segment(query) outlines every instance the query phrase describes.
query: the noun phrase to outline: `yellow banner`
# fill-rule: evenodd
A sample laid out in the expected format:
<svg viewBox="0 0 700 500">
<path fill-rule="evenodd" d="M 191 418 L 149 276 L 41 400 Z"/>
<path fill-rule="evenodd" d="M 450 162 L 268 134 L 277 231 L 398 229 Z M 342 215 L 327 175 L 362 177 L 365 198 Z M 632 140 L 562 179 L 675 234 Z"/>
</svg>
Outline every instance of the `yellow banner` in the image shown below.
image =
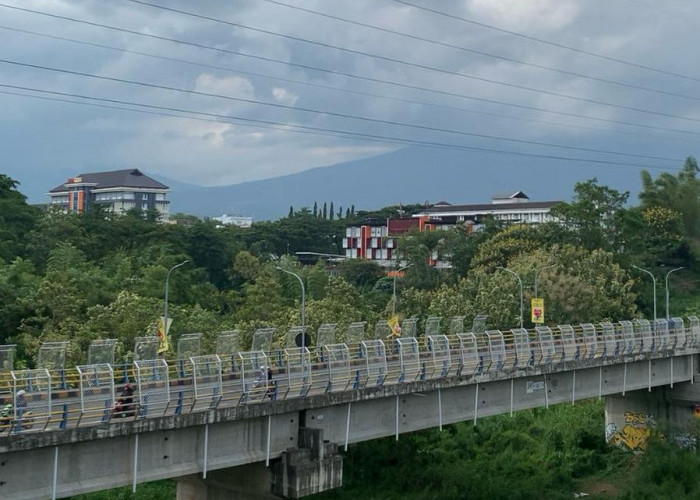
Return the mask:
<svg viewBox="0 0 700 500">
<path fill-rule="evenodd" d="M 397 338 L 401 336 L 401 328 L 398 315 L 393 315 L 387 322 L 388 326 L 390 327 L 391 331 L 388 338 Z"/>
<path fill-rule="evenodd" d="M 169 330 L 172 323 L 172 318 L 168 318 L 167 325 L 166 327 L 165 322 L 165 317 L 159 317 L 157 324 L 157 335 L 160 340 L 160 343 L 158 351 L 159 354 L 166 353 L 169 349 Z"/>
<path fill-rule="evenodd" d="M 537 324 L 544 324 L 545 320 L 545 314 L 544 299 L 540 298 L 531 298 L 531 319 L 532 323 Z"/>
</svg>

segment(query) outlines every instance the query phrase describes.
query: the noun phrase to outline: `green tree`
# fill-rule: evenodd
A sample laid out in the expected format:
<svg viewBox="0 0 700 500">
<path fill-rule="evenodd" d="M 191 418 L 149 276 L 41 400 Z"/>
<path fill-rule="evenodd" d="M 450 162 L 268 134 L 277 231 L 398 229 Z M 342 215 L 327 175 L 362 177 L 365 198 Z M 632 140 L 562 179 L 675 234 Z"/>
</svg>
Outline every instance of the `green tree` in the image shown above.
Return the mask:
<svg viewBox="0 0 700 500">
<path fill-rule="evenodd" d="M 639 196 L 642 208 L 665 207 L 680 213 L 682 218 L 685 231 L 691 238 L 700 238 L 700 181 L 697 177 L 698 165 L 693 156 L 687 158 L 683 167 L 676 177 L 668 173 L 662 173 L 656 179 L 652 178 L 648 171 L 642 171 L 642 191 Z"/>
<path fill-rule="evenodd" d="M 572 232 L 573 243 L 588 249 L 602 249 L 615 252 L 621 251 L 621 238 L 619 221 L 624 210 L 624 206 L 629 196 L 628 192 L 622 193 L 609 187 L 598 184 L 597 179 L 592 179 L 585 182 L 576 183 L 574 201 L 570 203 L 561 203 L 553 207 L 551 211 L 552 215 L 560 220 L 562 224 Z"/>
<path fill-rule="evenodd" d="M 27 204 L 26 197 L 17 190 L 19 183 L 6 175 L 0 173 L 0 260 L 11 261 L 16 257 L 24 254 L 25 237 L 33 227 L 39 214 L 37 209 Z"/>
</svg>

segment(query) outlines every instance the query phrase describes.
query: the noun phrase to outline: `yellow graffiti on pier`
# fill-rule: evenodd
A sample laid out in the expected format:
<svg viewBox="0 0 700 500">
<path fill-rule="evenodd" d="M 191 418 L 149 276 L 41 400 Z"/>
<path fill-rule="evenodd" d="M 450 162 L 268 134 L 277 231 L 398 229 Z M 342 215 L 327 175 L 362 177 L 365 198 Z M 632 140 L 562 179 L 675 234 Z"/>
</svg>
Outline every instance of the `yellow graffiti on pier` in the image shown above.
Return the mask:
<svg viewBox="0 0 700 500">
<path fill-rule="evenodd" d="M 608 430 L 609 442 L 616 445 L 623 445 L 632 450 L 645 450 L 651 433 L 651 428 L 656 426 L 655 418 L 651 414 L 627 412 L 624 415 L 625 424 L 623 428 L 618 430 L 613 423 L 612 428 Z"/>
</svg>

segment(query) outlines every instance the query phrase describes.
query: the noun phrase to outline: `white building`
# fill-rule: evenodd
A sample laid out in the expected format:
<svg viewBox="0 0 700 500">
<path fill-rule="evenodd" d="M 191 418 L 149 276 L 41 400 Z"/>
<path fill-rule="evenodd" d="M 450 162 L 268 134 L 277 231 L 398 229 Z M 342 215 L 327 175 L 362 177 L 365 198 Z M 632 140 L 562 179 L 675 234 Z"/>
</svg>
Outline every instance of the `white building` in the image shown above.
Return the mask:
<svg viewBox="0 0 700 500">
<path fill-rule="evenodd" d="M 219 217 L 215 217 L 212 219 L 216 221 L 223 225 L 234 225 L 239 227 L 248 228 L 252 226 L 253 221 L 253 217 L 239 216 L 223 214 L 223 215 Z"/>
<path fill-rule="evenodd" d="M 551 208 L 561 201 L 548 201 L 536 202 L 530 201 L 529 197 L 520 190 L 511 194 L 495 195 L 490 204 L 475 204 L 455 205 L 445 202 L 439 202 L 416 214 L 412 217 L 428 217 L 431 224 L 438 228 L 442 226 L 451 226 L 470 223 L 476 225 L 482 224 L 486 217 L 492 217 L 497 220 L 513 223 L 538 224 L 554 220 L 550 213 Z"/>
<path fill-rule="evenodd" d="M 145 211 L 156 209 L 160 215 L 161 220 L 167 221 L 169 217 L 169 207 L 170 201 L 166 199 L 169 188 L 161 183 L 145 175 L 137 169 L 128 169 L 124 170 L 81 174 L 52 189 L 48 194 L 51 206 L 59 206 L 69 213 L 82 213 L 94 204 L 100 204 L 105 206 L 111 211 L 117 214 L 122 214 L 133 209 Z"/>
</svg>

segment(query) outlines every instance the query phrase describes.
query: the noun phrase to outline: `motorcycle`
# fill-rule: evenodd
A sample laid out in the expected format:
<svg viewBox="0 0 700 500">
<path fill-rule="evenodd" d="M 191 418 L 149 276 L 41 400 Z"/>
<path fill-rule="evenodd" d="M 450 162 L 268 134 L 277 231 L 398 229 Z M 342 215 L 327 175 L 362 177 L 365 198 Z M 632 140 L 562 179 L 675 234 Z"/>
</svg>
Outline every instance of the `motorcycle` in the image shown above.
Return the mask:
<svg viewBox="0 0 700 500">
<path fill-rule="evenodd" d="M 0 430 L 5 430 L 17 426 L 23 430 L 31 429 L 33 425 L 32 411 L 25 410 L 21 412 L 21 417 L 16 419 L 15 420 L 14 409 L 12 404 L 5 404 L 0 412 Z"/>
</svg>

